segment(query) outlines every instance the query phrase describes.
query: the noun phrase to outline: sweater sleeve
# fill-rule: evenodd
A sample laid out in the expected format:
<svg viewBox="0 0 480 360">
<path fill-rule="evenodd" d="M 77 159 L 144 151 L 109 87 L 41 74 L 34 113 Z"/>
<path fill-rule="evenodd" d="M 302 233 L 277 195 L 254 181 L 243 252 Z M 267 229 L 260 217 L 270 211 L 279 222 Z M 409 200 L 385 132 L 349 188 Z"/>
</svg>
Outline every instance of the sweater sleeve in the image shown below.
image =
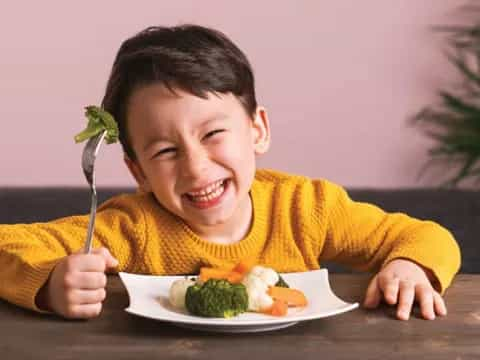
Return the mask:
<svg viewBox="0 0 480 360">
<path fill-rule="evenodd" d="M 325 231 L 326 235 L 324 244 L 320 254 L 320 260 L 331 260 L 348 265 L 355 269 L 365 271 L 377 271 L 393 259 L 402 258 L 410 260 L 431 271 L 435 278 L 434 284 L 442 294 L 449 285 L 460 266 L 461 258 L 459 247 L 452 235 L 447 229 L 432 221 L 424 221 L 410 217 L 402 213 L 387 213 L 378 207 L 371 204 L 353 201 L 343 188 L 327 181 L 321 180 L 316 183 L 319 202 L 316 213 L 319 221 L 326 221 Z"/>
<path fill-rule="evenodd" d="M 82 249 L 84 244 L 89 220 L 89 215 L 60 218 L 50 222 L 26 224 L 0 225 L 0 291 L 0 297 L 10 302 L 26 308 L 41 311 L 35 304 L 35 298 L 38 291 L 48 279 L 50 273 L 58 262 L 64 257 Z M 144 242 L 145 224 L 141 211 L 130 195 L 120 195 L 105 202 L 97 210 L 93 242 L 93 248 L 104 246 L 119 260 L 118 271 L 133 269 L 136 265 L 134 261 L 136 252 L 141 251 Z"/>
</svg>

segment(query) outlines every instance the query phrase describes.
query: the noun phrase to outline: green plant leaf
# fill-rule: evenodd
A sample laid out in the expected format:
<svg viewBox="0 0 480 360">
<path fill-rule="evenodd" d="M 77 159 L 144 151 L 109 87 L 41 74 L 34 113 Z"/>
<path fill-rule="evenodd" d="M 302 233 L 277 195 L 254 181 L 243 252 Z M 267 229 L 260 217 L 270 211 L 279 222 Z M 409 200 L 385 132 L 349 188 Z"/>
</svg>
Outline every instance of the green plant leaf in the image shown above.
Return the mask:
<svg viewBox="0 0 480 360">
<path fill-rule="evenodd" d="M 443 33 L 449 50 L 445 52 L 447 58 L 461 76 L 461 83 L 454 90 L 445 88 L 437 90 L 439 102 L 424 107 L 410 118 L 411 124 L 419 127 L 425 135 L 434 141 L 434 145 L 428 150 L 429 159 L 419 172 L 421 177 L 430 166 L 442 164 L 442 166 L 450 167 L 454 166 L 455 174 L 440 186 L 454 187 L 466 178 L 475 178 L 480 185 L 480 64 L 480 25 L 478 21 L 463 25 L 447 25 L 434 27 L 435 31 Z M 468 15 L 476 14 L 476 19 L 480 19 L 480 6 L 474 7 L 469 6 L 463 10 L 469 9 Z"/>
<path fill-rule="evenodd" d="M 480 75 L 476 74 L 473 70 L 471 70 L 467 63 L 465 59 L 461 59 L 459 55 L 448 54 L 447 52 L 446 56 L 451 63 L 459 70 L 462 75 L 466 77 L 466 79 L 471 81 L 475 86 L 479 86 L 480 88 Z"/>
<path fill-rule="evenodd" d="M 439 90 L 439 94 L 443 101 L 445 106 L 451 110 L 455 113 L 462 113 L 468 115 L 480 116 L 480 108 L 473 104 L 467 102 L 458 97 L 453 95 L 447 91 L 443 90 Z"/>
</svg>

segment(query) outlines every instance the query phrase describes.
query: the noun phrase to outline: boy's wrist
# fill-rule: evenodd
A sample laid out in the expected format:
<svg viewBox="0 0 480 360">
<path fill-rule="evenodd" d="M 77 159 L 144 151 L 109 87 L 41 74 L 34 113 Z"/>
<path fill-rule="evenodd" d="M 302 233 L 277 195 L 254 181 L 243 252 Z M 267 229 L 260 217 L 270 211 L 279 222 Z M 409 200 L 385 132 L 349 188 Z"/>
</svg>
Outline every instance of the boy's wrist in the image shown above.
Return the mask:
<svg viewBox="0 0 480 360">
<path fill-rule="evenodd" d="M 48 293 L 48 289 L 49 281 L 48 281 L 40 288 L 35 297 L 35 304 L 39 310 L 50 312 L 54 311 L 52 310 L 50 305 Z"/>
<path fill-rule="evenodd" d="M 432 270 L 421 265 L 418 266 L 425 272 L 425 273 L 433 288 L 438 292 L 440 292 L 441 287 L 438 279 L 435 275 Z"/>
</svg>

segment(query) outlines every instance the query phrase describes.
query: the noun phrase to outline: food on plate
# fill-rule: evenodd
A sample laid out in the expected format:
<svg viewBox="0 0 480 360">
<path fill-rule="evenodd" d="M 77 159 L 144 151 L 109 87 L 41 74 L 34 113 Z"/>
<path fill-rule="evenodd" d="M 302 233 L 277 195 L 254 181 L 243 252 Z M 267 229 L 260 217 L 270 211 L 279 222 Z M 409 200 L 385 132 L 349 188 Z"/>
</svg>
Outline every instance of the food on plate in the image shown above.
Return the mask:
<svg viewBox="0 0 480 360">
<path fill-rule="evenodd" d="M 268 289 L 267 294 L 275 300 L 280 300 L 285 302 L 289 306 L 307 306 L 307 300 L 304 294 L 300 290 L 281 287 L 275 286 L 270 286 Z"/>
<path fill-rule="evenodd" d="M 273 269 L 260 266 L 254 266 L 244 277 L 242 282 L 247 288 L 249 303 L 248 309 L 251 311 L 260 312 L 266 312 L 266 310 L 271 308 L 274 302 L 273 298 L 268 295 L 268 288 L 275 285 L 278 282 L 279 276 Z"/>
<path fill-rule="evenodd" d="M 177 308 L 185 308 L 185 296 L 188 288 L 196 284 L 194 280 L 187 278 L 183 279 L 180 279 L 173 282 L 169 290 L 169 300 L 172 305 Z"/>
<path fill-rule="evenodd" d="M 277 283 L 274 285 L 278 287 L 282 287 L 289 288 L 289 286 L 281 276 L 279 274 L 279 279 Z"/>
<path fill-rule="evenodd" d="M 185 297 L 185 305 L 188 311 L 194 315 L 206 317 L 220 317 L 229 318 L 245 312 L 248 308 L 249 300 L 246 287 L 242 284 L 233 284 L 226 280 L 218 279 L 210 279 L 202 284 L 198 284 L 188 287 Z"/>
<path fill-rule="evenodd" d="M 117 124 L 114 119 L 112 115 L 108 112 L 97 106 L 91 105 L 84 108 L 86 109 L 85 115 L 88 120 L 87 127 L 81 132 L 74 137 L 76 143 L 82 142 L 88 139 L 97 135 L 106 129 L 107 132 L 105 138 L 106 143 L 110 144 L 114 143 L 118 141 L 119 134 L 119 130 Z"/>
<path fill-rule="evenodd" d="M 257 312 L 275 316 L 286 316 L 289 307 L 302 307 L 308 304 L 306 297 L 300 290 L 290 288 L 283 278 L 273 269 L 255 264 L 249 260 L 243 260 L 231 269 L 224 269 L 209 267 L 201 267 L 199 277 L 181 279 L 174 281 L 171 286 L 169 293 L 170 304 L 180 309 L 186 309 L 190 314 L 206 317 L 222 317 L 226 318 L 235 316 L 247 311 Z"/>
</svg>

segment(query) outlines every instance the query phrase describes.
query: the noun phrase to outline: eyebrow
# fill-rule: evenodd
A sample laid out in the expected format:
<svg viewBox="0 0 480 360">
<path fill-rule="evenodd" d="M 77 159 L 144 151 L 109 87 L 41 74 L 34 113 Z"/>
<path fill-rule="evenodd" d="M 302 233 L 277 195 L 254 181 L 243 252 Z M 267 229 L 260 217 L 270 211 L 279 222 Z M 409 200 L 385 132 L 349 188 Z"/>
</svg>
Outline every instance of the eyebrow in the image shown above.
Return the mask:
<svg viewBox="0 0 480 360">
<path fill-rule="evenodd" d="M 216 113 L 203 121 L 196 127 L 199 128 L 203 127 L 209 123 L 220 120 L 224 120 L 228 117 L 227 114 L 223 113 Z M 153 138 L 149 140 L 143 148 L 144 153 L 152 144 L 159 142 L 165 141 L 165 142 L 169 140 L 164 139 L 161 134 L 160 138 Z"/>
</svg>

